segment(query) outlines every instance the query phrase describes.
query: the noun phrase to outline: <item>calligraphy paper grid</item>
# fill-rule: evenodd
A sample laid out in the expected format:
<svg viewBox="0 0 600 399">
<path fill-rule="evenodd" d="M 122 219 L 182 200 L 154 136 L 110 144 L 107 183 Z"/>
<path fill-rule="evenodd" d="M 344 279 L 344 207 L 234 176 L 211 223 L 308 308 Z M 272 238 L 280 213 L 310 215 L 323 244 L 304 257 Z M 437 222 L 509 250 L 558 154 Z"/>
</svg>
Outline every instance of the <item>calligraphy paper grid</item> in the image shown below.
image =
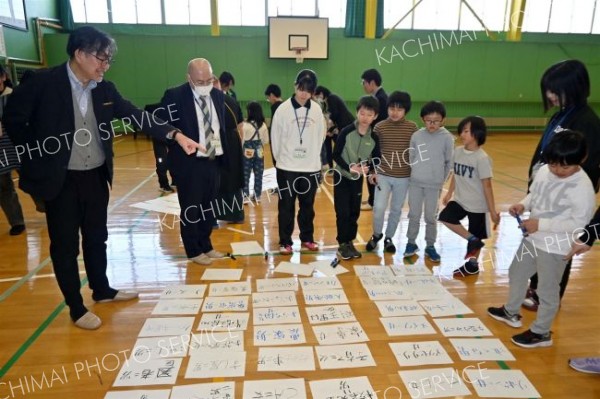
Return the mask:
<svg viewBox="0 0 600 399">
<path fill-rule="evenodd" d="M 303 293 L 304 299 L 306 305 L 316 305 L 339 304 L 345 304 L 349 302 L 347 298 L 343 289 L 337 289 L 339 290 L 321 291 L 307 291 Z"/>
<path fill-rule="evenodd" d="M 240 377 L 245 376 L 246 352 L 228 351 L 207 351 L 190 356 L 187 369 L 185 374 L 185 378 L 205 378 L 228 377 Z"/>
<path fill-rule="evenodd" d="M 292 277 L 290 278 L 281 278 L 259 279 L 256 280 L 257 290 L 260 293 L 265 292 L 284 291 L 288 291 L 292 290 L 297 291 L 299 286 L 297 278 Z"/>
<path fill-rule="evenodd" d="M 190 356 L 194 354 L 211 350 L 242 351 L 244 351 L 244 332 L 231 330 L 226 332 L 217 332 L 211 331 L 207 333 L 196 334 L 192 333 L 191 342 L 189 352 Z"/>
<path fill-rule="evenodd" d="M 315 348 L 320 367 L 322 369 L 340 369 L 366 367 L 374 367 L 376 364 L 367 344 L 361 343 L 363 344 L 347 344 L 343 345 L 317 346 Z"/>
<path fill-rule="evenodd" d="M 249 296 L 227 296 L 223 297 L 205 297 L 204 302 L 202 309 L 203 312 L 216 312 L 235 311 L 239 311 L 243 312 L 248 310 L 248 304 Z"/>
<path fill-rule="evenodd" d="M 312 371 L 316 370 L 312 345 L 303 347 L 278 347 L 274 348 L 268 347 L 263 347 L 259 348 L 257 366 L 258 371 Z"/>
<path fill-rule="evenodd" d="M 285 325 L 277 325 L 255 326 L 254 329 L 254 346 L 260 346 L 284 345 L 297 344 L 301 344 L 306 342 L 306 340 L 302 324 L 289 324 Z"/>
<path fill-rule="evenodd" d="M 194 317 L 175 317 L 173 318 L 150 318 L 146 320 L 138 336 L 139 337 L 174 336 L 187 335 L 191 333 Z"/>
<path fill-rule="evenodd" d="M 296 297 L 296 293 L 293 291 L 283 291 L 279 292 L 272 292 L 252 293 L 252 304 L 253 308 L 280 306 L 278 307 L 292 306 L 296 306 L 298 305 Z"/>
<path fill-rule="evenodd" d="M 441 317 L 459 315 L 470 314 L 474 312 L 469 308 L 461 301 L 457 298 L 453 297 L 454 298 L 446 298 L 442 300 L 421 301 L 420 304 L 429 314 L 432 317 Z"/>
<path fill-rule="evenodd" d="M 442 319 L 432 319 L 445 337 L 470 337 L 491 336 L 493 335 L 489 329 L 477 318 L 446 318 Z"/>
<path fill-rule="evenodd" d="M 395 276 L 393 272 L 390 268 L 386 266 L 376 265 L 356 265 L 354 268 L 355 275 L 360 277 L 364 276 L 381 277 L 393 277 Z"/>
<path fill-rule="evenodd" d="M 193 315 L 198 314 L 200 310 L 202 305 L 203 299 L 161 299 L 155 306 L 151 314 L 154 315 Z"/>
<path fill-rule="evenodd" d="M 160 299 L 186 299 L 203 298 L 207 286 L 203 284 L 198 285 L 179 285 L 169 286 L 164 289 L 160 296 Z"/>
<path fill-rule="evenodd" d="M 190 339 L 189 334 L 181 336 L 137 338 L 137 339 L 131 352 L 131 361 L 142 363 L 151 359 L 160 359 L 178 357 L 183 357 L 187 355 Z"/>
<path fill-rule="evenodd" d="M 241 282 L 215 283 L 211 283 L 209 287 L 209 296 L 219 296 L 250 295 L 251 291 L 251 286 L 250 281 L 245 281 Z"/>
<path fill-rule="evenodd" d="M 244 269 L 229 269 L 211 268 L 207 268 L 203 274 L 200 280 L 240 280 Z"/>
<path fill-rule="evenodd" d="M 207 383 L 178 386 L 173 387 L 170 399 L 196 399 L 200 398 L 221 399 L 231 399 L 235 398 L 235 382 L 217 382 L 215 383 Z"/>
<path fill-rule="evenodd" d="M 169 399 L 171 392 L 169 389 L 165 390 L 153 390 L 149 389 L 147 390 L 139 390 L 117 391 L 110 391 L 106 393 L 104 399 Z"/>
<path fill-rule="evenodd" d="M 540 398 L 541 396 L 530 381 L 527 378 L 521 370 L 485 370 L 466 370 L 466 373 L 474 388 L 478 396 L 482 397 L 505 398 Z"/>
<path fill-rule="evenodd" d="M 425 310 L 420 306 L 418 302 L 411 300 L 403 300 L 399 301 L 375 301 L 376 306 L 377 306 L 382 317 L 396 317 L 403 316 L 426 315 Z"/>
<path fill-rule="evenodd" d="M 134 386 L 165 385 L 171 385 L 175 384 L 182 360 L 180 357 L 176 359 L 170 359 L 150 360 L 143 363 L 133 362 L 126 362 L 119 372 L 113 386 L 117 387 Z"/>
<path fill-rule="evenodd" d="M 356 321 L 355 316 L 350 306 L 346 304 L 340 305 L 332 305 L 322 306 L 304 307 L 310 324 L 317 324 L 337 322 L 345 322 Z"/>
<path fill-rule="evenodd" d="M 279 307 L 259 308 L 253 309 L 253 325 L 276 324 L 301 323 L 300 312 L 298 306 L 293 306 L 289 307 Z"/>
<path fill-rule="evenodd" d="M 369 338 L 362 328 L 359 322 L 352 322 L 348 323 L 344 323 L 318 326 L 312 326 L 315 335 L 320 345 L 331 345 L 364 342 L 369 341 Z"/>
<path fill-rule="evenodd" d="M 426 318 L 425 316 L 408 316 L 404 317 L 397 317 L 379 318 L 389 336 L 417 335 L 436 334 L 436 331 Z"/>
<path fill-rule="evenodd" d="M 336 277 L 310 277 L 308 278 L 300 278 L 299 280 L 303 291 L 320 290 L 335 290 L 343 288 L 338 278 Z"/>
<path fill-rule="evenodd" d="M 453 361 L 440 343 L 439 341 L 421 341 L 417 342 L 389 343 L 391 349 L 400 367 L 440 364 L 451 364 Z"/>
<path fill-rule="evenodd" d="M 314 267 L 313 265 L 299 264 L 288 262 L 280 262 L 278 266 L 273 270 L 276 272 L 297 275 L 305 276 L 309 276 L 313 274 Z"/>
<path fill-rule="evenodd" d="M 257 399 L 261 398 L 286 399 L 306 399 L 305 380 L 301 378 L 294 379 L 259 380 L 251 381 L 244 381 L 243 392 L 242 399 Z"/>
<path fill-rule="evenodd" d="M 472 339 L 463 339 L 455 338 L 449 340 L 462 360 L 469 361 L 481 360 L 482 361 L 512 361 L 516 360 L 512 354 L 500 340 L 496 338 Z"/>
<path fill-rule="evenodd" d="M 471 395 L 470 391 L 460 377 L 458 372 L 452 368 L 439 368 L 435 369 L 426 369 L 399 371 L 399 374 L 406 388 L 413 399 L 420 398 L 431 398 L 450 397 Z"/>
<path fill-rule="evenodd" d="M 349 398 L 364 399 L 377 399 L 377 394 L 371 385 L 369 379 L 365 376 L 357 377 L 311 381 L 310 380 L 309 384 L 313 399 Z"/>
<path fill-rule="evenodd" d="M 247 329 L 249 318 L 249 313 L 208 313 L 202 315 L 201 319 L 198 326 L 197 331 L 239 331 Z"/>
</svg>

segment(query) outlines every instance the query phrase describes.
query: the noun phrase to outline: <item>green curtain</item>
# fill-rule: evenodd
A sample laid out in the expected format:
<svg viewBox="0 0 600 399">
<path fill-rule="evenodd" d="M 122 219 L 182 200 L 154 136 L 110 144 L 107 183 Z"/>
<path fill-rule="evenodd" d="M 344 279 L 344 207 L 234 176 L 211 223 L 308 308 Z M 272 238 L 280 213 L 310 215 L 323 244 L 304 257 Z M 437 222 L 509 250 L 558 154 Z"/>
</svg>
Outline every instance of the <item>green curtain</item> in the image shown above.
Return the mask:
<svg viewBox="0 0 600 399">
<path fill-rule="evenodd" d="M 346 21 L 344 33 L 346 37 L 364 37 L 365 33 L 365 0 L 347 0 L 346 9 Z M 377 5 L 376 38 L 380 38 L 384 33 L 383 22 L 384 0 L 378 0 Z"/>
<path fill-rule="evenodd" d="M 66 32 L 71 32 L 74 28 L 74 22 L 71 7 L 70 0 L 58 0 L 59 14 L 59 18 L 63 27 Z"/>
</svg>

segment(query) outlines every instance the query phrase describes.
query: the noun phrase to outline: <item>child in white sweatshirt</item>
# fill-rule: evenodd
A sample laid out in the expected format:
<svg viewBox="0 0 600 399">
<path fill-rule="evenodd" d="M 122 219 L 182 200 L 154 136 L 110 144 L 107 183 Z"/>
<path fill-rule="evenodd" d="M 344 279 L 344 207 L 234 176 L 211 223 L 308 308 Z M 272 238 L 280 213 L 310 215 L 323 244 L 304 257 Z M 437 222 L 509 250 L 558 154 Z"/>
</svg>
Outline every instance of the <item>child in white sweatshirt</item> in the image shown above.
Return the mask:
<svg viewBox="0 0 600 399">
<path fill-rule="evenodd" d="M 583 134 L 569 130 L 565 130 L 554 135 L 545 149 L 543 155 L 546 164 L 541 167 L 536 175 L 530 188 L 530 193 L 520 202 L 511 206 L 508 211 L 514 216 L 522 215 L 525 210 L 531 210 L 530 217 L 519 224 L 526 234 L 509 268 L 509 298 L 503 307 L 488 307 L 488 314 L 495 319 L 503 322 L 514 328 L 522 327 L 521 318 L 518 312 L 525 297 L 529 278 L 537 272 L 539 279 L 537 293 L 540 300 L 536 319 L 526 332 L 512 336 L 512 342 L 519 346 L 528 348 L 552 346 L 552 341 L 550 328 L 560 305 L 559 284 L 567 262 L 565 257 L 569 252 L 574 240 L 591 217 L 595 206 L 594 188 L 589 178 L 580 166 L 587 156 L 587 147 Z"/>
</svg>

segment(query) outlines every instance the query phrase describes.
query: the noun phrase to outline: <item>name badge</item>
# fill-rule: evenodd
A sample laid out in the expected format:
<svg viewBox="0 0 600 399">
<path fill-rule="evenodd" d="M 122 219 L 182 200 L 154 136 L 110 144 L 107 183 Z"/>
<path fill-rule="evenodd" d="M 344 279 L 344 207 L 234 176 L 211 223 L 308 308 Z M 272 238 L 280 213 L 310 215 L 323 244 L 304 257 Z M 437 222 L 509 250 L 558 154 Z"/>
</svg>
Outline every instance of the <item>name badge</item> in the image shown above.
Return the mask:
<svg viewBox="0 0 600 399">
<path fill-rule="evenodd" d="M 307 156 L 307 152 L 306 148 L 299 147 L 294 150 L 294 158 L 297 159 L 305 159 Z"/>
</svg>

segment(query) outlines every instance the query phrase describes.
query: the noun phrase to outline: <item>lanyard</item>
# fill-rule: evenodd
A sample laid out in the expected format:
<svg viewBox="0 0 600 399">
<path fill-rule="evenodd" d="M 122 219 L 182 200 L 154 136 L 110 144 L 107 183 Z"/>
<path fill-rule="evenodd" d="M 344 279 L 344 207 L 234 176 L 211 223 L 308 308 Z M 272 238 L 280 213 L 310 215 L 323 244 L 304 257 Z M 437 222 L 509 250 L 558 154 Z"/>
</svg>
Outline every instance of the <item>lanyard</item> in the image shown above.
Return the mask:
<svg viewBox="0 0 600 399">
<path fill-rule="evenodd" d="M 557 127 L 561 125 L 570 114 L 576 107 L 570 107 L 569 109 L 558 113 L 554 119 L 550 121 L 550 122 L 546 128 L 542 140 L 540 155 L 541 155 L 551 139 L 552 138 Z"/>
<path fill-rule="evenodd" d="M 294 108 L 294 112 L 298 129 L 299 133 L 300 141 L 300 145 L 304 144 L 303 143 L 302 137 L 306 124 L 307 118 L 308 120 L 308 114 L 309 110 L 310 109 L 306 108 L 306 112 L 304 121 L 301 129 L 299 124 L 297 112 L 296 108 Z"/>
</svg>

